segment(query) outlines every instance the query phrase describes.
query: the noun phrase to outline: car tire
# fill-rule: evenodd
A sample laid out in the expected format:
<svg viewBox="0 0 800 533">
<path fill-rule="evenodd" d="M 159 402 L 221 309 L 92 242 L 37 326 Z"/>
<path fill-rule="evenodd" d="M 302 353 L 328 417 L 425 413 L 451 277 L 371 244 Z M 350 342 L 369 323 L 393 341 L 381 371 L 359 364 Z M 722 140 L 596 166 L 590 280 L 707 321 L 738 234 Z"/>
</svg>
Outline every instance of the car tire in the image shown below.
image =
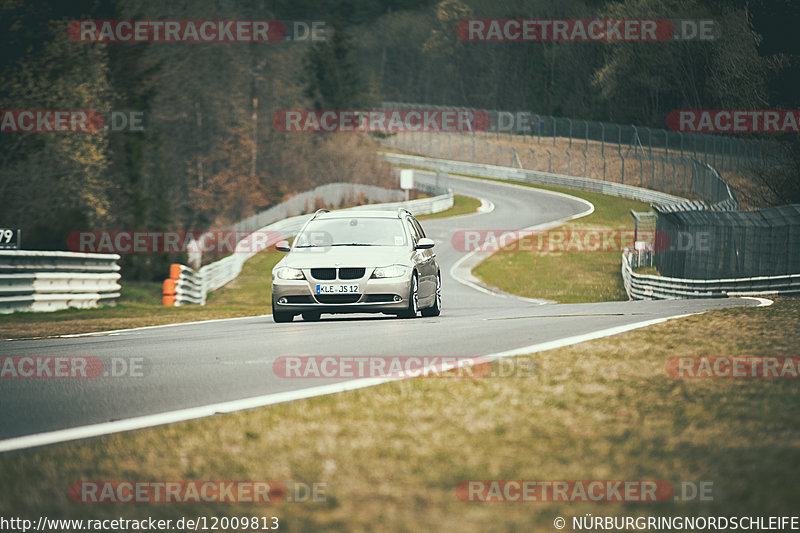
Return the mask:
<svg viewBox="0 0 800 533">
<path fill-rule="evenodd" d="M 316 311 L 311 311 L 307 312 L 302 312 L 302 317 L 304 321 L 312 322 L 319 321 L 321 316 L 321 313 Z"/>
<path fill-rule="evenodd" d="M 415 271 L 412 275 L 410 291 L 409 292 L 409 301 L 407 309 L 406 309 L 397 315 L 401 318 L 416 318 L 419 310 L 418 303 L 419 293 L 417 273 Z"/>
<path fill-rule="evenodd" d="M 272 305 L 272 314 L 274 322 L 279 323 L 293 322 L 294 317 L 293 313 L 277 311 L 275 307 L 275 304 L 273 300 Z"/>
<path fill-rule="evenodd" d="M 436 284 L 434 304 L 431 307 L 420 310 L 423 317 L 432 317 L 439 316 L 441 312 L 442 299 L 441 298 L 441 279 L 440 274 L 437 274 L 436 280 Z"/>
</svg>

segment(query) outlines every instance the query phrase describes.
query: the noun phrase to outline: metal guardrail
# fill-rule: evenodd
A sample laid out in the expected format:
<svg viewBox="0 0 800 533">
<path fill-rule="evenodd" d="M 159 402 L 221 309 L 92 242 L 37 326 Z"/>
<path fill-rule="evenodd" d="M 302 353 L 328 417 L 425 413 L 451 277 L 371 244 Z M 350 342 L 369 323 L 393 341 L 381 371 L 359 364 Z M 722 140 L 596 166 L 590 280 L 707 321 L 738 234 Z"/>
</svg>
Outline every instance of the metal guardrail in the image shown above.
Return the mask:
<svg viewBox="0 0 800 533">
<path fill-rule="evenodd" d="M 627 249 L 622 256 L 622 276 L 626 292 L 631 300 L 705 298 L 800 293 L 800 274 L 729 279 L 718 279 L 706 280 L 674 278 L 635 273 L 631 267 L 636 252 Z"/>
<path fill-rule="evenodd" d="M 52 311 L 72 307 L 87 308 L 116 303 L 121 287 L 118 283 L 120 277 L 118 261 L 120 256 L 116 254 L 96 254 L 44 251 L 9 250 L 0 252 L 0 312 L 5 314 L 17 311 Z"/>
<path fill-rule="evenodd" d="M 233 280 L 239 275 L 246 260 L 282 240 L 297 234 L 312 215 L 308 214 L 287 218 L 260 228 L 237 243 L 234 253 L 220 260 L 195 270 L 187 266 L 176 264 L 171 265 L 170 278 L 163 282 L 163 306 L 177 306 L 193 304 L 205 305 L 208 292 L 218 289 Z M 380 209 L 393 210 L 403 206 L 415 215 L 436 213 L 451 208 L 454 201 L 451 189 L 437 196 L 415 200 L 357 206 L 349 209 L 357 210 L 370 209 Z M 257 233 L 268 236 L 266 239 L 253 239 L 252 234 Z M 432 191 L 436 188 L 428 186 L 427 189 Z"/>
<path fill-rule="evenodd" d="M 605 182 L 587 178 L 548 173 L 523 169 L 443 159 L 439 159 L 392 153 L 381 153 L 383 157 L 392 164 L 409 166 L 451 173 L 471 175 L 490 178 L 505 179 L 538 184 L 564 187 L 629 198 L 650 203 L 668 204 L 684 202 L 684 198 L 653 190 L 611 182 Z"/>
</svg>

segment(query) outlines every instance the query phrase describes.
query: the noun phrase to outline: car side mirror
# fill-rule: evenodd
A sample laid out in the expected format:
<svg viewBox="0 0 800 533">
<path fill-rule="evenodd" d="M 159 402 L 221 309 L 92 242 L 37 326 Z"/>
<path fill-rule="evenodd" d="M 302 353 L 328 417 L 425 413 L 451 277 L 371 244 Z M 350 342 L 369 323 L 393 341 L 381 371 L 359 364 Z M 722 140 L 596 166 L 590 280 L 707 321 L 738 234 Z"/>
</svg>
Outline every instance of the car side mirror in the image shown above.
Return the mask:
<svg viewBox="0 0 800 533">
<path fill-rule="evenodd" d="M 415 249 L 429 249 L 434 247 L 435 243 L 432 239 L 426 238 L 420 238 L 415 247 Z"/>
<path fill-rule="evenodd" d="M 282 240 L 278 242 L 277 242 L 275 246 L 275 250 L 282 252 L 289 252 L 290 250 L 290 246 L 287 240 Z"/>
</svg>

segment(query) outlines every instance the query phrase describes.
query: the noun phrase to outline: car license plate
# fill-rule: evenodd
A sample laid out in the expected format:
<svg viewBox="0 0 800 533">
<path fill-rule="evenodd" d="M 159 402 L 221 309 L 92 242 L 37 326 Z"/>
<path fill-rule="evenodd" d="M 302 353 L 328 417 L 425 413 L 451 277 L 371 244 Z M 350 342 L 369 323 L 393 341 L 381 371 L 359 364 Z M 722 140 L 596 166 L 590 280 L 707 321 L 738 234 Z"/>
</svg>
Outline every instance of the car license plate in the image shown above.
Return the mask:
<svg viewBox="0 0 800 533">
<path fill-rule="evenodd" d="M 316 284 L 316 294 L 350 294 L 359 292 L 359 285 L 333 284 Z"/>
</svg>

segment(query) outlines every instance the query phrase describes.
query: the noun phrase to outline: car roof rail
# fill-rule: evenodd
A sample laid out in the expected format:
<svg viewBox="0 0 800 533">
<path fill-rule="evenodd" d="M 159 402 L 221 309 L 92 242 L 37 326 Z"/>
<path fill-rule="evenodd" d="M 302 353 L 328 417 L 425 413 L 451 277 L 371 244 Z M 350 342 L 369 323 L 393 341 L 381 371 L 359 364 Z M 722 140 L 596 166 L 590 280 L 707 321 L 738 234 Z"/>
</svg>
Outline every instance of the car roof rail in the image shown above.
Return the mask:
<svg viewBox="0 0 800 533">
<path fill-rule="evenodd" d="M 316 210 L 312 217 L 312 219 L 316 217 L 317 215 L 330 212 L 330 210 L 322 208 L 317 210 Z"/>
<path fill-rule="evenodd" d="M 407 209 L 403 207 L 398 207 L 398 216 L 402 217 L 403 213 L 413 216 L 411 212 Z"/>
</svg>

